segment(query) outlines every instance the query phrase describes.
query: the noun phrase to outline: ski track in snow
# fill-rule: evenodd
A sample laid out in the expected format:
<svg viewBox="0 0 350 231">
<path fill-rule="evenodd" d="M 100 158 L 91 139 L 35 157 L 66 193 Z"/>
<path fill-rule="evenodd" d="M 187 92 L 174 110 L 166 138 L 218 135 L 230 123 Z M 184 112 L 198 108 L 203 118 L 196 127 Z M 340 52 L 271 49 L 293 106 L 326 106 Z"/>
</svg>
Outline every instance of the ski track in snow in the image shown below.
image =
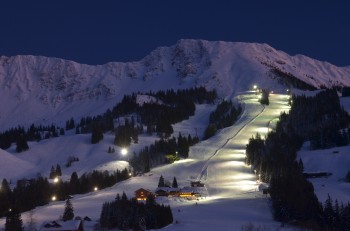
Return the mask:
<svg viewBox="0 0 350 231">
<path fill-rule="evenodd" d="M 258 132 L 263 136 L 267 134 L 270 121 L 275 119 L 284 111 L 288 111 L 287 96 L 271 94 L 270 99 L 270 105 L 264 108 L 259 103 L 256 95 L 249 93 L 242 96 L 244 112 L 234 126 L 220 130 L 217 135 L 190 148 L 189 158 L 167 165 L 156 167 L 146 174 L 134 177 L 126 181 L 120 182 L 109 188 L 81 195 L 75 195 L 72 201 L 75 214 L 82 217 L 88 216 L 94 220 L 90 222 L 85 222 L 85 231 L 92 231 L 99 218 L 103 202 L 114 200 L 117 193 L 125 192 L 129 198 L 134 195 L 134 191 L 142 187 L 154 191 L 157 186 L 160 174 L 169 182 L 175 175 L 180 187 L 189 186 L 189 180 L 194 180 L 193 176 L 197 175 L 197 179 L 205 180 L 205 189 L 209 193 L 197 201 L 193 201 L 177 198 L 157 198 L 158 202 L 171 206 L 175 223 L 160 230 L 175 231 L 210 231 L 217 230 L 224 231 L 241 230 L 242 226 L 249 223 L 271 230 L 291 230 L 287 228 L 281 228 L 279 223 L 273 220 L 269 202 L 258 190 L 259 184 L 251 168 L 244 164 L 245 146 L 250 138 Z M 350 187 L 341 183 L 341 190 L 334 189 L 339 182 L 339 177 L 345 173 L 339 170 L 334 176 L 328 179 L 313 180 L 314 185 L 322 201 L 329 189 L 336 196 L 347 198 Z M 65 202 L 57 201 L 33 210 L 38 230 L 42 222 L 58 219 L 63 212 Z M 81 157 L 87 156 L 96 158 L 95 151 L 107 163 L 99 166 L 107 166 L 108 162 L 122 162 L 116 157 L 104 153 L 113 137 L 106 136 L 102 147 L 91 149 L 87 154 L 81 153 Z M 311 171 L 318 168 L 314 159 L 319 157 L 309 154 L 308 150 L 302 150 L 299 154 L 303 159 L 305 167 Z M 65 141 L 69 150 L 76 143 L 80 143 L 88 138 L 85 136 L 73 136 L 68 139 L 76 139 L 71 142 Z M 339 152 L 337 161 L 341 161 L 344 166 L 349 163 L 340 159 L 349 147 L 333 148 Z M 29 220 L 28 212 L 21 214 L 25 226 Z M 46 155 L 57 156 L 55 152 L 49 155 L 44 152 L 35 157 L 41 159 Z M 325 150 L 320 154 L 327 156 L 332 155 L 332 150 Z M 5 219 L 0 219 L 0 230 L 4 228 Z M 18 155 L 28 162 L 29 155 Z M 39 162 L 47 165 L 47 162 L 32 160 L 34 164 Z M 329 157 L 326 161 L 322 162 L 324 166 L 328 166 Z M 179 132 L 185 126 L 181 124 L 177 128 Z M 141 137 L 151 143 L 151 137 Z M 64 138 L 58 138 L 54 143 L 59 143 Z M 50 150 L 49 143 L 45 143 L 46 149 Z M 88 144 L 81 146 L 88 151 Z M 93 166 L 97 163 L 90 163 L 86 168 Z M 201 108 L 201 113 L 205 112 L 206 108 Z M 140 148 L 137 144 L 134 148 Z M 64 173 L 69 169 L 63 169 Z M 78 161 L 76 168 L 80 165 Z M 195 117 L 191 118 L 195 122 Z"/>
<path fill-rule="evenodd" d="M 197 180 L 201 181 L 202 180 L 205 175 L 205 181 L 207 177 L 207 168 L 211 159 L 217 155 L 228 143 L 238 135 L 239 135 L 242 130 L 249 124 L 251 123 L 264 112 L 265 108 L 265 106 L 263 106 L 263 109 L 254 117 L 249 121 L 243 124 L 243 126 L 231 137 L 218 149 L 216 149 L 213 155 L 209 157 L 202 169 L 198 177 L 197 176 Z M 246 114 L 245 110 L 237 122 Z"/>
</svg>

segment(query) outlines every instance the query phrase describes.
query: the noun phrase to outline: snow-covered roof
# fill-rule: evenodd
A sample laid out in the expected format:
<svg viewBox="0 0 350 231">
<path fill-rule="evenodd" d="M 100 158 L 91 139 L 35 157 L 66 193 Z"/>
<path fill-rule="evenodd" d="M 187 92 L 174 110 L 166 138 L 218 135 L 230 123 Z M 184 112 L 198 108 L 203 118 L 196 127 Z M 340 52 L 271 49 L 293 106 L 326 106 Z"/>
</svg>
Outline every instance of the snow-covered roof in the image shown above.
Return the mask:
<svg viewBox="0 0 350 231">
<path fill-rule="evenodd" d="M 41 231 L 63 231 L 78 230 L 79 227 L 82 222 L 81 220 L 70 220 L 68 221 L 58 221 L 44 222 L 41 227 L 40 230 Z"/>
</svg>

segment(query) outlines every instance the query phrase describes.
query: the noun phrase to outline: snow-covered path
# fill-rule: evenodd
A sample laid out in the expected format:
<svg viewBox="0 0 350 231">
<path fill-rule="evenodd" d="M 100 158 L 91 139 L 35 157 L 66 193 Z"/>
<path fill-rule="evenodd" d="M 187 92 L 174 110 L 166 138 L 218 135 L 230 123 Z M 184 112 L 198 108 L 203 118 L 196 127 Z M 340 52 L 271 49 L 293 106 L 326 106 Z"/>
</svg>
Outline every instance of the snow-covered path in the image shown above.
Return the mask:
<svg viewBox="0 0 350 231">
<path fill-rule="evenodd" d="M 248 94 L 241 97 L 245 104 L 245 111 L 239 121 L 232 127 L 224 129 L 220 134 L 192 148 L 190 156 L 193 160 L 182 163 L 182 168 L 173 168 L 170 166 L 165 166 L 155 169 L 153 172 L 170 177 L 170 173 L 177 176 L 181 175 L 185 179 L 198 174 L 206 184 L 209 195 L 207 199 L 198 202 L 197 206 L 186 206 L 175 203 L 170 203 L 175 211 L 174 215 L 175 219 L 179 221 L 179 224 L 170 226 L 172 230 L 241 230 L 242 225 L 250 223 L 264 227 L 276 228 L 280 225 L 273 221 L 272 215 L 269 208 L 268 201 L 258 190 L 257 177 L 251 173 L 251 169 L 244 164 L 245 152 L 245 147 L 251 137 L 258 132 L 263 136 L 267 134 L 269 122 L 279 116 L 282 111 L 289 111 L 287 96 L 281 95 L 270 95 L 270 105 L 264 108 L 259 103 L 256 95 Z M 176 207 L 181 207 L 180 212 L 176 212 Z M 203 176 L 203 170 L 207 172 Z"/>
<path fill-rule="evenodd" d="M 198 201 L 189 201 L 182 199 L 157 199 L 162 203 L 171 205 L 176 223 L 164 228 L 164 230 L 192 230 L 208 231 L 217 230 L 241 230 L 242 225 L 250 223 L 274 229 L 280 225 L 273 220 L 269 207 L 268 202 L 257 189 L 256 177 L 251 172 L 250 168 L 244 164 L 245 148 L 249 138 L 258 132 L 264 136 L 267 132 L 269 121 L 279 116 L 280 112 L 289 110 L 287 103 L 287 96 L 281 95 L 270 95 L 270 105 L 264 108 L 258 102 L 257 95 L 249 93 L 241 96 L 245 106 L 245 110 L 238 122 L 233 126 L 222 130 L 215 136 L 191 148 L 189 158 L 185 160 L 178 161 L 173 164 L 158 167 L 143 176 L 138 176 L 117 184 L 110 188 L 82 195 L 77 195 L 72 199 L 75 215 L 91 217 L 94 222 L 86 223 L 85 230 L 92 230 L 99 218 L 101 209 L 103 203 L 114 199 L 117 193 L 121 194 L 123 191 L 130 197 L 134 196 L 134 191 L 141 187 L 153 190 L 157 187 L 159 176 L 163 175 L 166 180 L 171 181 L 175 175 L 180 187 L 188 186 L 191 179 L 195 179 L 202 175 L 203 169 L 206 169 L 204 180 L 209 196 Z M 34 209 L 34 217 L 39 228 L 43 221 L 57 220 L 63 212 L 64 202 L 53 202 L 46 206 Z M 27 221 L 27 212 L 22 215 L 25 225 Z M 4 227 L 4 218 L 0 222 L 0 228 Z"/>
</svg>

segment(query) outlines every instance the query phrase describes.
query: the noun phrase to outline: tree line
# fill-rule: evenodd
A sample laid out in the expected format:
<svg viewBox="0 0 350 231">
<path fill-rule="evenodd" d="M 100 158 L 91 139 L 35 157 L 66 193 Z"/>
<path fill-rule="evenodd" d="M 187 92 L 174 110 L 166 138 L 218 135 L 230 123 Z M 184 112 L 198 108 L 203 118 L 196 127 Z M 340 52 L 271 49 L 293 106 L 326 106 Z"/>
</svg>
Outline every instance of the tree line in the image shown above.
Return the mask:
<svg viewBox="0 0 350 231">
<path fill-rule="evenodd" d="M 349 141 L 347 125 L 349 124 L 350 118 L 348 114 L 340 104 L 340 101 L 336 89 L 320 91 L 315 97 L 299 96 L 297 97 L 293 96 L 290 114 L 290 122 L 299 136 L 304 140 L 310 140 L 310 149 L 323 149 L 338 146 L 347 145 Z"/>
<path fill-rule="evenodd" d="M 120 230 L 140 230 L 159 229 L 165 227 L 173 222 L 173 217 L 172 212 L 170 206 L 166 206 L 157 204 L 152 196 L 148 197 L 145 203 L 139 202 L 134 198 L 129 201 L 124 191 L 122 196 L 117 195 L 114 201 L 109 202 L 105 202 L 102 207 L 100 218 L 100 225 L 105 228 L 111 229 L 116 227 Z"/>
<path fill-rule="evenodd" d="M 5 231 L 23 231 L 24 229 L 22 217 L 20 212 L 16 209 L 11 209 L 11 210 L 7 212 L 6 216 L 5 225 Z M 74 209 L 70 199 L 66 199 L 64 211 L 62 215 L 62 221 L 64 221 L 73 220 L 74 216 Z M 29 218 L 29 222 L 27 230 L 32 231 L 37 230 L 36 227 L 35 221 L 33 218 L 33 213 L 30 213 Z M 51 225 L 56 225 L 54 224 L 45 224 L 44 227 L 54 227 Z"/>
<path fill-rule="evenodd" d="M 97 186 L 99 190 L 113 185 L 118 182 L 128 179 L 130 177 L 128 169 L 125 169 L 121 171 L 118 170 L 112 173 L 96 171 L 96 170 L 90 173 L 84 174 L 80 177 L 78 177 L 77 173 L 73 172 L 70 178 L 70 181 L 64 182 L 61 180 L 55 183 L 50 183 L 47 178 L 39 177 L 35 179 L 26 179 L 18 180 L 13 190 L 11 190 L 9 183 L 6 179 L 3 179 L 0 192 L 0 217 L 5 216 L 9 209 L 15 209 L 20 212 L 28 211 L 38 206 L 47 205 L 51 200 L 54 195 L 56 200 L 66 200 L 70 195 L 87 193 L 95 189 L 93 188 Z"/>
<path fill-rule="evenodd" d="M 220 129 L 231 126 L 235 123 L 241 113 L 242 109 L 240 105 L 239 104 L 237 108 L 233 105 L 232 101 L 228 101 L 224 100 L 222 102 L 218 104 L 215 110 L 210 114 L 209 119 L 209 123 L 205 131 L 204 135 L 204 139 L 207 139 L 215 135 L 216 131 Z"/>
<path fill-rule="evenodd" d="M 140 92 L 124 96 L 121 102 L 115 105 L 112 110 L 108 109 L 105 113 L 93 117 L 89 116 L 81 118 L 79 124 L 72 118 L 66 121 L 66 125 L 65 129 L 54 125 L 44 126 L 43 125 L 35 126 L 33 123 L 27 130 L 23 127 L 12 128 L 0 133 L 0 148 L 5 150 L 9 148 L 13 142 L 17 144 L 17 152 L 29 150 L 28 141 L 38 141 L 49 138 L 64 135 L 66 130 L 75 129 L 75 134 L 84 134 L 91 133 L 91 143 L 95 144 L 102 140 L 104 132 L 115 130 L 114 121 L 129 114 L 136 114 L 138 119 L 136 134 L 133 126 L 118 125 L 116 132 L 116 144 L 120 138 L 120 134 L 124 132 L 133 134 L 134 138 L 139 134 L 143 132 L 143 125 L 147 126 L 147 131 L 150 135 L 155 132 L 160 137 L 169 137 L 173 131 L 172 124 L 179 122 L 188 118 L 194 114 L 195 110 L 195 104 L 213 103 L 217 96 L 216 90 L 208 91 L 203 87 L 194 88 L 179 90 L 175 91 L 172 89 L 166 91 L 150 92 L 146 95 L 154 97 L 161 103 L 150 102 L 140 105 L 136 103 L 137 94 L 141 94 Z"/>
<path fill-rule="evenodd" d="M 156 141 L 152 144 L 141 149 L 138 154 L 134 153 L 133 157 L 129 161 L 135 172 L 149 172 L 151 167 L 155 167 L 159 165 L 164 164 L 171 162 L 180 158 L 188 158 L 189 151 L 189 147 L 199 142 L 199 137 L 193 137 L 190 135 L 184 136 L 180 133 L 177 138 L 174 137 L 166 139 L 162 138 Z"/>
<path fill-rule="evenodd" d="M 314 97 L 294 96 L 292 106 L 289 114 L 283 113 L 281 114 L 275 130 L 268 133 L 267 137 L 264 139 L 258 134 L 251 138 L 246 148 L 246 162 L 259 176 L 261 180 L 270 184 L 269 190 L 272 202 L 273 214 L 276 220 L 283 222 L 292 222 L 299 226 L 316 230 L 323 230 L 323 227 L 328 227 L 328 230 L 336 230 L 334 225 L 327 220 L 326 207 L 322 206 L 315 194 L 313 186 L 303 175 L 303 164 L 301 160 L 297 160 L 297 152 L 301 147 L 303 143 L 309 139 L 312 132 L 319 125 L 320 132 L 323 132 L 321 125 L 327 124 L 331 124 L 334 118 L 340 119 L 332 125 L 339 128 L 348 125 L 347 115 L 345 115 L 334 90 L 326 90 L 321 92 Z M 348 206 L 344 206 L 344 211 L 348 211 Z M 348 220 L 343 222 L 350 222 L 349 216 Z"/>
<path fill-rule="evenodd" d="M 5 150 L 9 148 L 12 143 L 16 143 L 16 148 L 17 152 L 21 152 L 29 149 L 27 142 L 30 141 L 39 141 L 43 139 L 48 139 L 52 137 L 57 137 L 65 134 L 64 129 L 56 126 L 52 124 L 53 125 L 47 126 L 41 126 L 43 125 L 36 126 L 33 124 L 26 130 L 23 126 L 19 126 L 15 128 L 12 128 L 0 133 L 0 148 Z"/>
</svg>

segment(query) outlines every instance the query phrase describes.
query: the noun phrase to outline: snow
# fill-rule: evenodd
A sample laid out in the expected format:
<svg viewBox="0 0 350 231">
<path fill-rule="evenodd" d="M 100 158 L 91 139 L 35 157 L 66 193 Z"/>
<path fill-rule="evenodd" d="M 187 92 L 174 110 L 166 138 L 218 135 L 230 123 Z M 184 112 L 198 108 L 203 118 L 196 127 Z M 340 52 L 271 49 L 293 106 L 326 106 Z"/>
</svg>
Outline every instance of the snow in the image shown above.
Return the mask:
<svg viewBox="0 0 350 231">
<path fill-rule="evenodd" d="M 343 147 L 339 147 L 323 150 L 315 150 L 311 151 L 306 148 L 298 152 L 298 156 L 303 160 L 305 172 L 329 172 L 333 174 L 331 176 L 322 178 L 310 179 L 314 186 L 316 194 L 320 201 L 324 203 L 327 198 L 328 194 L 330 195 L 333 200 L 337 199 L 339 203 L 342 202 L 345 204 L 350 202 L 350 184 L 345 182 L 345 177 L 348 171 L 350 171 L 350 157 L 349 153 L 350 147 L 347 146 Z"/>
<path fill-rule="evenodd" d="M 266 44 L 224 42 L 220 41 L 212 42 L 201 40 L 181 40 L 172 47 L 160 47 L 140 61 L 127 63 L 108 63 L 104 65 L 91 66 L 55 58 L 31 56 L 0 57 L 0 81 L 1 97 L 0 126 L 3 130 L 19 125 L 27 127 L 33 123 L 47 125 L 53 123 L 63 127 L 68 119 L 73 117 L 77 122 L 81 117 L 98 115 L 113 107 L 126 94 L 171 89 L 175 90 L 201 86 L 217 90 L 220 99 L 234 99 L 243 104 L 243 113 L 235 125 L 221 130 L 218 134 L 190 148 L 189 158 L 155 168 L 148 173 L 116 184 L 112 187 L 82 195 L 75 195 L 72 201 L 76 215 L 90 217 L 94 221 L 86 223 L 85 231 L 93 230 L 98 220 L 103 202 L 114 199 L 117 193 L 125 192 L 130 197 L 134 196 L 134 191 L 142 187 L 156 190 L 160 175 L 170 182 L 175 175 L 180 187 L 189 186 L 191 180 L 199 179 L 205 183 L 206 196 L 197 201 L 190 201 L 178 198 L 158 198 L 157 200 L 172 207 L 175 223 L 163 229 L 168 231 L 177 230 L 241 230 L 241 226 L 249 223 L 273 230 L 281 225 L 273 220 L 268 199 L 259 192 L 259 184 L 251 169 L 244 164 L 245 148 L 249 138 L 258 132 L 264 136 L 274 125 L 281 112 L 289 110 L 285 93 L 287 87 L 270 75 L 269 68 L 261 63 L 268 63 L 296 76 L 300 79 L 315 86 L 350 85 L 350 67 L 338 67 L 326 62 L 321 62 L 301 55 L 291 56 Z M 7 150 L 0 150 L 0 179 L 5 177 L 12 182 L 24 177 L 33 177 L 39 174 L 48 176 L 51 166 L 61 165 L 64 181 L 75 171 L 80 175 L 93 169 L 112 171 L 128 167 L 128 159 L 132 153 L 154 142 L 155 137 L 146 135 L 140 136 L 138 144 L 132 144 L 128 151 L 129 155 L 123 158 L 118 147 L 114 147 L 116 152 L 111 154 L 107 153 L 108 147 L 113 144 L 114 134 L 105 134 L 103 140 L 97 145 L 90 144 L 90 135 L 78 135 L 68 134 L 61 137 L 29 143 L 30 149 L 22 153 L 16 153 L 14 145 Z M 314 185 L 316 194 L 323 202 L 328 194 L 344 203 L 349 201 L 350 186 L 343 181 L 349 165 L 349 146 L 334 149 L 318 151 L 311 151 L 304 148 L 298 154 L 303 160 L 306 171 L 329 171 L 334 174 L 330 177 L 311 180 Z M 185 121 L 174 125 L 174 136 L 181 134 L 201 137 L 207 124 L 210 112 L 215 109 L 215 105 L 196 105 L 196 114 Z M 38 227 L 44 222 L 55 220 L 63 213 L 64 202 L 56 201 L 33 210 Z M 254 85 L 272 90 L 276 93 L 270 96 L 270 105 L 266 107 L 261 106 L 254 92 L 247 92 Z M 70 155 L 80 159 L 70 167 L 64 167 Z M 139 103 L 149 102 L 153 99 L 140 94 L 137 99 Z M 350 100 L 342 97 L 341 101 L 346 110 L 350 112 Z M 26 226 L 29 220 L 29 211 L 21 215 Z M 292 93 L 311 94 L 291 88 Z M 184 76 L 179 76 L 179 70 L 189 72 Z M 0 230 L 4 225 L 4 219 L 0 219 Z"/>
<path fill-rule="evenodd" d="M 75 195 L 71 201 L 74 207 L 75 214 L 81 217 L 88 216 L 93 220 L 85 230 L 92 230 L 94 225 L 98 220 L 103 202 L 113 200 L 117 193 L 125 192 L 128 197 L 133 197 L 136 189 L 143 188 L 156 189 L 160 175 L 170 182 L 175 175 L 180 187 L 190 186 L 190 180 L 199 179 L 204 182 L 207 193 L 198 201 L 190 201 L 178 198 L 158 198 L 160 203 L 168 204 L 172 207 L 175 223 L 163 229 L 166 230 L 240 230 L 242 226 L 250 223 L 274 229 L 281 225 L 273 220 L 268 200 L 258 189 L 259 185 L 256 178 L 249 167 L 244 164 L 245 145 L 250 137 L 256 133 L 258 129 L 267 128 L 269 121 L 276 119 L 282 111 L 286 111 L 290 108 L 287 104 L 287 96 L 281 95 L 270 95 L 270 106 L 264 107 L 258 103 L 257 95 L 248 92 L 240 97 L 244 106 L 244 112 L 235 125 L 221 130 L 219 134 L 192 147 L 188 159 L 177 161 L 173 164 L 160 166 L 141 176 L 137 176 L 125 181 L 118 183 L 112 187 L 82 195 Z M 95 169 L 102 166 L 107 166 L 115 162 L 122 162 L 120 155 L 111 155 L 106 152 L 108 145 L 113 137 L 107 136 L 101 145 L 91 145 L 87 135 L 71 135 L 40 142 L 36 144 L 30 144 L 30 153 L 15 154 L 24 160 L 35 164 L 37 170 L 49 171 L 52 161 L 61 163 L 65 161 L 67 155 L 74 154 L 78 156 L 80 161 L 73 164 L 72 168 L 62 169 L 63 174 L 67 174 L 74 170 L 83 171 L 87 169 Z M 57 219 L 63 213 L 64 202 L 55 201 L 47 205 L 34 209 L 34 217 L 38 224 Z M 200 125 L 200 121 L 204 122 L 203 115 L 208 117 L 209 109 L 213 109 L 212 105 L 197 108 L 195 116 L 190 118 L 194 123 Z M 175 126 L 179 131 L 186 125 L 186 121 Z M 24 224 L 28 223 L 28 213 L 23 213 Z M 4 218 L 0 223 L 4 224 Z"/>
<path fill-rule="evenodd" d="M 13 175 L 20 176 L 25 176 L 28 172 L 34 168 L 34 165 L 11 154 L 4 150 L 0 149 L 0 160 L 1 158 L 0 167 L 0 177 L 10 179 Z"/>
<path fill-rule="evenodd" d="M 159 102 L 159 101 L 156 97 L 148 95 L 141 94 L 143 95 L 138 94 L 136 97 L 136 103 L 141 106 L 146 103 L 157 103 L 161 104 L 163 102 Z"/>
<path fill-rule="evenodd" d="M 350 146 L 336 147 L 328 149 L 322 150 L 309 150 L 309 142 L 306 142 L 303 147 L 298 153 L 298 157 L 302 159 L 304 166 L 305 172 L 329 172 L 333 174 L 327 178 L 323 178 L 309 179 L 313 184 L 316 195 L 323 204 L 329 195 L 330 195 L 334 202 L 337 199 L 339 203 L 346 203 L 350 202 L 350 184 L 345 182 L 345 177 L 348 171 L 350 171 Z M 350 97 L 344 97 L 340 99 L 341 104 L 348 113 L 350 112 Z"/>
<path fill-rule="evenodd" d="M 82 116 L 94 116 L 100 114 L 113 107 L 126 94 L 172 89 L 176 90 L 199 86 L 217 90 L 220 98 L 231 98 L 241 92 L 251 88 L 255 84 L 262 88 L 266 88 L 278 93 L 284 93 L 288 86 L 282 83 L 269 72 L 270 68 L 262 63 L 267 63 L 295 76 L 300 79 L 316 87 L 325 86 L 341 85 L 350 86 L 350 67 L 337 67 L 329 63 L 316 60 L 300 55 L 290 56 L 282 51 L 278 51 L 266 44 L 213 41 L 183 39 L 170 47 L 159 47 L 143 59 L 139 61 L 126 63 L 111 62 L 104 65 L 91 66 L 67 60 L 37 56 L 19 56 L 9 57 L 1 56 L 0 61 L 0 86 L 1 92 L 0 103 L 3 107 L 0 113 L 0 128 L 6 129 L 20 125 L 27 127 L 33 123 L 47 125 L 53 122 L 57 125 L 63 127 L 68 119 L 73 118 L 79 121 Z M 186 76 L 180 76 L 180 72 L 185 72 Z"/>
</svg>

